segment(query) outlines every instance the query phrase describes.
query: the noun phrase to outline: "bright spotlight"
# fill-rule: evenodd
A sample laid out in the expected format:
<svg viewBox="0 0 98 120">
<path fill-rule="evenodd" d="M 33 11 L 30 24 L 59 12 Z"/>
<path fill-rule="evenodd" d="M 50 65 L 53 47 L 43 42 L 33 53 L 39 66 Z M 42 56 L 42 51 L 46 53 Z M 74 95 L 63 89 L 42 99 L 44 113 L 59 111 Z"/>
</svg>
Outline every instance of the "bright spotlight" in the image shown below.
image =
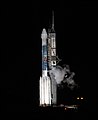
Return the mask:
<svg viewBox="0 0 98 120">
<path fill-rule="evenodd" d="M 79 97 L 76 98 L 79 99 Z"/>
<path fill-rule="evenodd" d="M 83 97 L 80 98 L 83 99 Z"/>
</svg>

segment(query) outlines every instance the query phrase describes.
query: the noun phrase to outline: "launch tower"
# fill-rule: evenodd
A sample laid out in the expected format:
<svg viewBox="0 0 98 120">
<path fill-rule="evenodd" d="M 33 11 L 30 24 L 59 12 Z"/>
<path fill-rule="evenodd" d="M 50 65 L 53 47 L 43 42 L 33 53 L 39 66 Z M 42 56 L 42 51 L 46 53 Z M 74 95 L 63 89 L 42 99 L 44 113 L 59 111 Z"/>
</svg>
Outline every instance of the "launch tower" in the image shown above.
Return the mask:
<svg viewBox="0 0 98 120">
<path fill-rule="evenodd" d="M 54 27 L 54 12 L 52 12 L 52 24 L 51 29 L 48 30 L 48 66 L 49 70 L 53 69 L 53 67 L 56 67 L 56 35 Z M 51 81 L 51 90 L 52 104 L 56 104 L 57 100 L 57 84 L 55 79 L 53 75 L 50 75 Z"/>
</svg>

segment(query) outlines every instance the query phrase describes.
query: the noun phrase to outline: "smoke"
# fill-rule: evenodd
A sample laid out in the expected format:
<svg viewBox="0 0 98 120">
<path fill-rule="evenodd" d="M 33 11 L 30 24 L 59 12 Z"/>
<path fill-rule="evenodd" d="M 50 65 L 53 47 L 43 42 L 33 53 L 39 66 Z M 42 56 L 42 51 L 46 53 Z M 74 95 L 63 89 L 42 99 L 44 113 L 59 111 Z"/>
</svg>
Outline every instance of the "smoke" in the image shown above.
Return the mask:
<svg viewBox="0 0 98 120">
<path fill-rule="evenodd" d="M 52 80 L 54 78 L 55 79 L 58 86 L 61 84 L 63 84 L 67 83 L 67 87 L 70 87 L 68 88 L 73 89 L 76 85 L 75 80 L 74 82 L 73 76 L 76 74 L 74 72 L 70 72 L 70 70 L 69 65 L 64 65 L 64 67 L 58 66 L 51 68 L 53 69 L 49 71 L 49 73 Z"/>
<path fill-rule="evenodd" d="M 49 71 L 51 77 L 52 73 L 53 74 L 55 79 L 57 83 L 58 84 L 62 83 L 61 82 L 64 78 L 66 72 L 65 71 L 61 66 L 55 66 L 57 67 L 53 67 L 52 70 Z"/>
</svg>

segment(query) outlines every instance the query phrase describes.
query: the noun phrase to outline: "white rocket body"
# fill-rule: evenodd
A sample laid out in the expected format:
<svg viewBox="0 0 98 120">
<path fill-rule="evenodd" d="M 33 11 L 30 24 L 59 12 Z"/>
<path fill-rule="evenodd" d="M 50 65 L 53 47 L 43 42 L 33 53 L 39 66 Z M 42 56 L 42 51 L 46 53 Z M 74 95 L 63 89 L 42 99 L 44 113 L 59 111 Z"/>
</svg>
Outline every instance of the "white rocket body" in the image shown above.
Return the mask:
<svg viewBox="0 0 98 120">
<path fill-rule="evenodd" d="M 44 28 L 41 35 L 42 41 L 42 77 L 40 77 L 40 84 L 39 82 L 40 89 L 39 87 L 40 93 L 40 106 L 47 105 L 51 105 L 51 83 L 50 78 L 47 73 L 48 72 L 47 69 L 47 65 L 48 67 L 47 63 L 48 65 L 47 56 L 47 34 L 45 29 Z"/>
</svg>

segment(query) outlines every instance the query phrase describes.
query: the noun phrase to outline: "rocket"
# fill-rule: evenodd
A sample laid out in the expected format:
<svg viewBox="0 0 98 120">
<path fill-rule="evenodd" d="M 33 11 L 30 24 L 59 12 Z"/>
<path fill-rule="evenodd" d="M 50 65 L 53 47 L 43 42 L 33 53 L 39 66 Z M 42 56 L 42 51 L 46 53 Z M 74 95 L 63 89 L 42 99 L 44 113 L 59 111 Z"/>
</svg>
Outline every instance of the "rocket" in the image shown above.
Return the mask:
<svg viewBox="0 0 98 120">
<path fill-rule="evenodd" d="M 47 60 L 48 57 L 47 50 L 48 52 L 47 48 L 48 50 L 47 43 L 47 33 L 45 29 L 43 29 L 42 32 L 41 36 L 42 42 L 42 77 L 40 77 L 40 81 L 39 86 L 40 86 L 39 91 L 40 89 L 40 106 L 45 105 L 51 105 L 51 83 L 50 79 L 48 75 L 48 58 Z"/>
</svg>

